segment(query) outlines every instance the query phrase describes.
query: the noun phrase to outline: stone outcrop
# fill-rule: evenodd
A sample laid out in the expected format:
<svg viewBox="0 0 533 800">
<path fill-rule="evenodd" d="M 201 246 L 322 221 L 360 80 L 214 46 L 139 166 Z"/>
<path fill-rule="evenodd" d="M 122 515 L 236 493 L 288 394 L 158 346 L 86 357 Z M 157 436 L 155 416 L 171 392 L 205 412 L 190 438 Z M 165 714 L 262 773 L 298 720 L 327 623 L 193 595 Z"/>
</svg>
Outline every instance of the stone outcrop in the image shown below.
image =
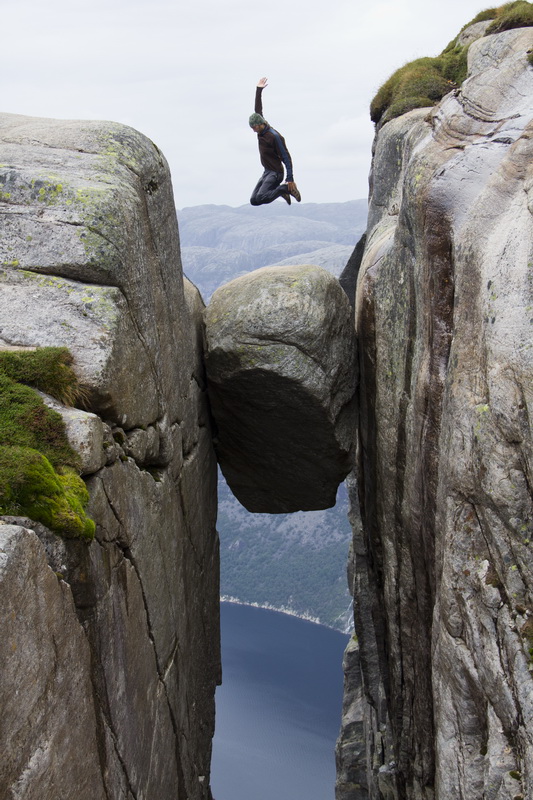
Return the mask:
<svg viewBox="0 0 533 800">
<path fill-rule="evenodd" d="M 352 637 L 345 651 L 343 662 L 344 680 L 344 689 L 341 728 L 341 732 L 336 745 L 336 800 L 364 800 L 368 797 L 367 788 L 366 762 L 367 756 L 367 739 L 364 721 L 362 687 L 360 676 L 361 668 L 358 641 Z"/>
<path fill-rule="evenodd" d="M 525 27 L 477 39 L 469 48 L 469 78 L 433 109 L 415 110 L 386 124 L 377 134 L 371 179 L 371 199 L 366 247 L 358 275 L 356 321 L 360 351 L 360 406 L 359 489 L 363 529 L 355 532 L 353 577 L 369 746 L 365 792 L 371 798 L 431 800 L 533 797 L 533 535 L 531 415 L 533 411 L 532 286 L 533 238 L 533 70 L 526 57 L 533 46 L 533 30 Z"/>
<path fill-rule="evenodd" d="M 33 521 L 12 518 L 1 528 L 3 547 L 2 576 L 10 614 L 9 640 L 22 658 L 26 653 L 41 683 L 21 682 L 15 667 L 2 677 L 2 690 L 7 699 L 17 691 L 17 708 L 2 722 L 0 748 L 11 755 L 0 771 L 0 796 L 18 798 L 85 797 L 208 800 L 215 686 L 220 676 L 218 608 L 218 541 L 216 533 L 216 471 L 201 355 L 203 304 L 196 289 L 182 279 L 177 225 L 169 172 L 163 156 L 149 140 L 127 127 L 110 123 L 64 122 L 1 114 L 0 119 L 0 282 L 0 343 L 20 347 L 64 345 L 70 349 L 86 395 L 85 410 L 65 409 L 47 398 L 64 416 L 70 440 L 82 457 L 82 469 L 90 494 L 89 513 L 98 525 L 93 543 L 61 540 Z"/>
<path fill-rule="evenodd" d="M 40 797 L 70 797 L 73 793 L 82 800 L 102 800 L 106 797 L 99 761 L 93 691 L 90 679 L 90 648 L 77 617 L 69 586 L 58 578 L 47 563 L 44 549 L 35 533 L 21 526 L 0 525 L 0 597 L 3 619 L 0 653 L 2 672 L 0 699 L 2 710 L 2 748 L 2 767 L 0 771 L 0 796 L 4 798 L 36 797 L 36 787 Z"/>
<path fill-rule="evenodd" d="M 351 467 L 354 422 L 355 342 L 349 304 L 337 280 L 320 267 L 302 266 L 263 268 L 228 283 L 215 292 L 206 310 L 206 365 L 211 406 L 217 429 L 215 443 L 218 459 L 225 477 L 234 494 L 249 511 L 276 513 L 322 509 L 334 505 L 338 486 Z"/>
</svg>

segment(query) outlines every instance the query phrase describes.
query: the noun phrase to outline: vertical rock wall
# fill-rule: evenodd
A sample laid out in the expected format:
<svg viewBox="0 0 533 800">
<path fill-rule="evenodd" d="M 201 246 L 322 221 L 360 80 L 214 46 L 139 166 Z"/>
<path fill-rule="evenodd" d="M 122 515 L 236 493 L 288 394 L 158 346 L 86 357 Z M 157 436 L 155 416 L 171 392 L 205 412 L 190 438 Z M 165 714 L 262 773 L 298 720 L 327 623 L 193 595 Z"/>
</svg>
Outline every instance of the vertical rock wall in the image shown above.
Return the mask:
<svg viewBox="0 0 533 800">
<path fill-rule="evenodd" d="M 434 109 L 418 109 L 386 124 L 377 135 L 371 180 L 371 202 L 366 246 L 359 273 L 356 307 L 361 366 L 359 488 L 363 528 L 354 537 L 354 587 L 369 746 L 366 778 L 342 797 L 442 799 L 533 798 L 533 512 L 531 487 L 533 339 L 533 147 L 533 69 L 526 58 L 533 45 L 533 29 L 525 28 L 483 37 L 469 47 L 469 78 Z"/>
<path fill-rule="evenodd" d="M 132 129 L 109 123 L 58 122 L 0 114 L 0 346 L 66 345 L 86 391 L 88 413 L 63 410 L 71 440 L 83 456 L 83 473 L 91 495 L 89 512 L 98 525 L 92 544 L 61 540 L 30 520 L 10 519 L 0 529 L 0 582 L 8 626 L 1 648 L 12 669 L 3 675 L 0 691 L 2 708 L 8 708 L 1 730 L 0 796 L 13 799 L 70 797 L 205 800 L 209 799 L 209 763 L 214 721 L 214 689 L 220 675 L 218 599 L 218 544 L 216 532 L 216 464 L 212 448 L 201 353 L 203 303 L 194 287 L 182 279 L 177 226 L 168 166 L 155 146 Z M 12 653 L 25 654 L 19 663 Z"/>
</svg>

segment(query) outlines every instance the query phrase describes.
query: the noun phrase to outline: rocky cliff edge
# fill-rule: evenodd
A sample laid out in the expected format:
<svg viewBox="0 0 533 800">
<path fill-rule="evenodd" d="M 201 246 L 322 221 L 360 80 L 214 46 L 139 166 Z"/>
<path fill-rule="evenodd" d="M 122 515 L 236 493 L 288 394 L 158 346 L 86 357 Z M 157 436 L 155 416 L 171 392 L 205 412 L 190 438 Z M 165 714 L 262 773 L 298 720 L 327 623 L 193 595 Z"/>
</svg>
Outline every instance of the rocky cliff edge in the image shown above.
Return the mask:
<svg viewBox="0 0 533 800">
<path fill-rule="evenodd" d="M 354 753 L 366 744 L 367 778 L 339 781 L 338 798 L 517 799 L 533 797 L 533 537 L 532 476 L 533 274 L 533 69 L 527 57 L 533 46 L 533 29 L 521 28 L 479 38 L 469 46 L 467 80 L 432 109 L 417 109 L 386 123 L 377 134 L 371 178 L 371 200 L 366 245 L 357 284 L 356 317 L 361 366 L 359 472 L 359 491 L 353 490 L 353 514 L 360 501 L 363 526 L 355 528 L 353 581 L 365 703 L 364 720 L 352 715 L 357 732 Z"/>
<path fill-rule="evenodd" d="M 220 676 L 218 608 L 218 544 L 216 532 L 216 471 L 201 358 L 202 302 L 194 288 L 182 279 L 177 226 L 169 170 L 160 152 L 149 140 L 129 128 L 111 123 L 65 122 L 0 114 L 0 347 L 67 346 L 86 397 L 84 410 L 66 409 L 49 397 L 48 402 L 64 415 L 70 440 L 82 457 L 82 472 L 91 496 L 88 511 L 97 524 L 93 543 L 62 539 L 30 519 L 8 518 L 0 528 L 0 582 L 4 619 L 2 644 L 0 796 L 6 798 L 61 797 L 96 798 L 210 798 L 209 779 L 211 741 L 214 725 L 214 688 Z"/>
</svg>

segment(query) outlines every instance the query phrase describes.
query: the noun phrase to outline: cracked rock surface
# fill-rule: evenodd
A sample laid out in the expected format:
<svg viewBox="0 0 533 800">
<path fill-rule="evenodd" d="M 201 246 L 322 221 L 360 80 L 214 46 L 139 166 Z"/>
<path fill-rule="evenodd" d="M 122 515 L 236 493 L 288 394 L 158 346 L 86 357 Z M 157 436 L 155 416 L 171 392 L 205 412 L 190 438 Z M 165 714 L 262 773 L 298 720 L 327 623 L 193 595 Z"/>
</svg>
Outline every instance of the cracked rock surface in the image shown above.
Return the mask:
<svg viewBox="0 0 533 800">
<path fill-rule="evenodd" d="M 181 373 L 190 370 L 190 350 L 182 347 L 185 319 L 174 313 L 183 303 L 183 285 L 177 274 L 181 271 L 178 235 L 170 176 L 165 159 L 151 141 L 132 129 L 114 123 L 58 121 L 0 113 L 0 140 L 1 144 L 0 191 L 2 226 L 0 241 L 0 340 L 17 345 L 66 345 L 74 353 L 78 375 L 90 393 L 91 410 L 125 428 L 144 426 L 161 417 L 164 407 L 173 418 L 184 416 Z"/>
<path fill-rule="evenodd" d="M 372 190 L 366 246 L 358 277 L 356 319 L 361 357 L 359 488 L 363 529 L 355 534 L 353 576 L 368 746 L 366 792 L 370 798 L 497 800 L 533 797 L 533 507 L 532 503 L 533 255 L 533 71 L 526 58 L 533 45 L 533 29 L 522 28 L 480 38 L 469 47 L 469 79 L 433 109 L 415 110 L 386 124 L 377 134 L 371 179 Z"/>
<path fill-rule="evenodd" d="M 210 401 L 217 429 L 215 441 L 218 459 L 227 482 L 238 499 L 249 511 L 275 513 L 322 509 L 334 505 L 338 486 L 351 467 L 353 445 L 355 373 L 355 337 L 349 302 L 337 279 L 319 267 L 303 265 L 259 269 L 224 285 L 215 292 L 205 312 L 207 345 L 206 363 Z"/>
<path fill-rule="evenodd" d="M 21 526 L 4 524 L 0 526 L 0 599 L 3 619 L 0 652 L 2 679 L 0 683 L 0 700 L 2 711 L 2 746 L 2 767 L 0 771 L 0 796 L 6 798 L 69 797 L 73 791 L 80 800 L 102 800 L 106 798 L 99 762 L 96 731 L 96 717 L 90 675 L 90 648 L 77 618 L 70 589 L 48 565 L 44 549 L 34 532 Z"/>
<path fill-rule="evenodd" d="M 10 518 L 0 533 L 9 534 L 9 558 L 29 559 L 24 582 L 2 563 L 0 591 L 9 596 L 11 641 L 26 655 L 45 692 L 19 678 L 26 668 L 2 673 L 2 690 L 8 698 L 17 691 L 17 709 L 2 718 L 0 750 L 10 754 L 11 742 L 25 743 L 1 773 L 0 796 L 52 800 L 61 797 L 121 799 L 210 800 L 209 779 L 215 684 L 220 680 L 219 632 L 218 545 L 216 530 L 216 463 L 212 445 L 201 353 L 203 303 L 195 288 L 182 278 L 177 224 L 169 173 L 164 159 L 153 143 L 132 129 L 111 123 L 55 121 L 0 114 L 0 341 L 12 347 L 67 345 L 87 394 L 86 410 L 66 409 L 51 398 L 44 399 L 64 416 L 70 441 L 82 456 L 82 470 L 90 495 L 89 513 L 97 524 L 94 542 L 64 541 L 31 520 Z M 50 597 L 46 618 L 32 612 Z M 55 647 L 56 663 L 47 663 Z"/>
</svg>

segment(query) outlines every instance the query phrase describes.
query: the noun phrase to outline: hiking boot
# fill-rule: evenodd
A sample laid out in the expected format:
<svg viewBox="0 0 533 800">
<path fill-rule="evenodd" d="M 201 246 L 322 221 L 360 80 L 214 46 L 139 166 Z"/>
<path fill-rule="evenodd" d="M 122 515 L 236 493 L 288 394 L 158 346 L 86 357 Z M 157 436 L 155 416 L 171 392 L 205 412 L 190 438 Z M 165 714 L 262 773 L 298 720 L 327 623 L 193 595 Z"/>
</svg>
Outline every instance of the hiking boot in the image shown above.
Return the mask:
<svg viewBox="0 0 533 800">
<path fill-rule="evenodd" d="M 286 204 L 291 205 L 291 199 L 290 195 L 288 191 L 285 191 L 280 194 L 280 196 L 288 203 Z"/>
<path fill-rule="evenodd" d="M 300 192 L 299 192 L 295 183 L 292 183 L 291 189 L 287 183 L 287 190 L 292 197 L 293 197 L 299 202 L 301 201 L 301 197 Z"/>
</svg>

